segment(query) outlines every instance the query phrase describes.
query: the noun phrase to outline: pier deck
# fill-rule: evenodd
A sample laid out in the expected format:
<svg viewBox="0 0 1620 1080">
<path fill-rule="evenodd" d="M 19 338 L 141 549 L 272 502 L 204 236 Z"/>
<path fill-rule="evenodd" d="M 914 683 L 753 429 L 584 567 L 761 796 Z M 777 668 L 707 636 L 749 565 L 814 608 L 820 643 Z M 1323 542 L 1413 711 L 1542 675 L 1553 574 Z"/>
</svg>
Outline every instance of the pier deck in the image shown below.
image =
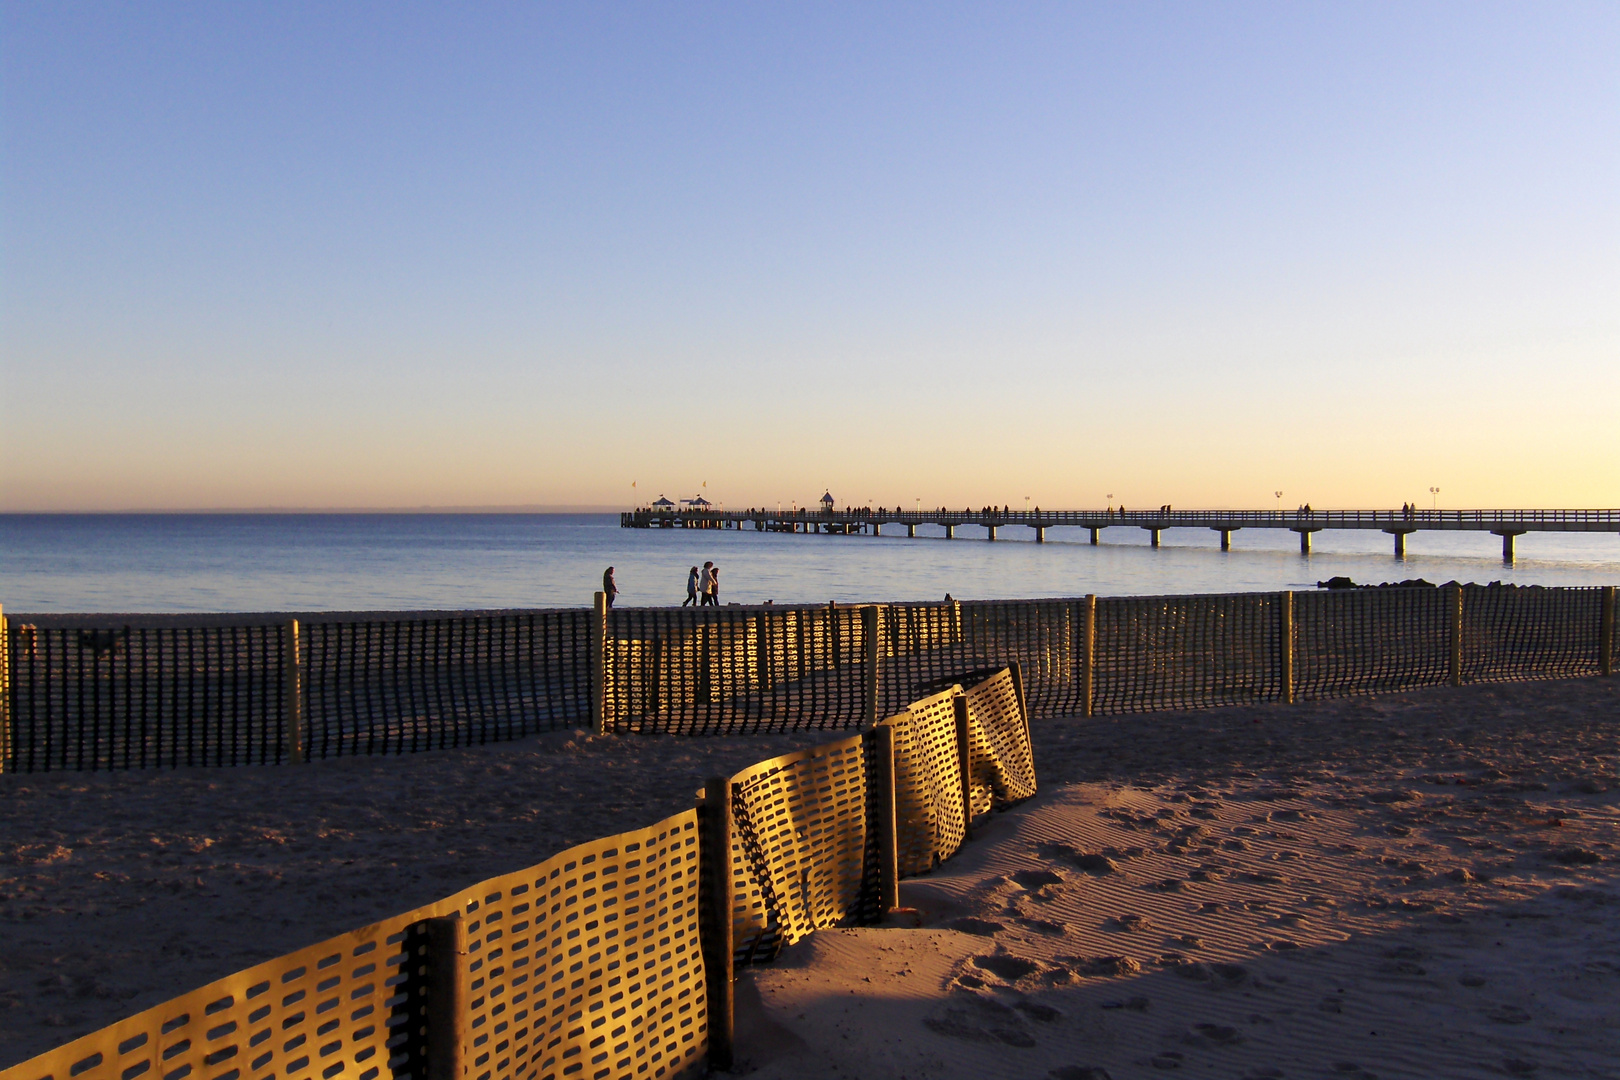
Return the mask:
<svg viewBox="0 0 1620 1080">
<path fill-rule="evenodd" d="M 762 532 L 880 535 L 884 526 L 904 527 L 911 537 L 919 525 L 941 526 L 949 539 L 961 525 L 983 528 L 987 539 L 994 541 L 1000 528 L 1011 526 L 1031 528 L 1037 542 L 1043 542 L 1047 529 L 1067 527 L 1088 530 L 1091 544 L 1097 544 L 1103 529 L 1125 527 L 1146 530 L 1156 548 L 1164 529 L 1199 528 L 1220 533 L 1222 550 L 1229 550 L 1232 534 L 1243 529 L 1282 529 L 1299 534 L 1302 553 L 1309 554 L 1312 534 L 1326 530 L 1376 530 L 1392 535 L 1395 555 L 1404 555 L 1406 536 L 1421 531 L 1484 532 L 1502 537 L 1504 560 L 1514 559 L 1514 538 L 1529 532 L 1620 532 L 1620 510 L 1338 510 L 1310 511 L 1220 510 L 1076 510 L 906 511 L 897 509 L 856 507 L 838 510 L 665 510 L 645 508 L 620 514 L 622 528 L 751 528 Z"/>
</svg>

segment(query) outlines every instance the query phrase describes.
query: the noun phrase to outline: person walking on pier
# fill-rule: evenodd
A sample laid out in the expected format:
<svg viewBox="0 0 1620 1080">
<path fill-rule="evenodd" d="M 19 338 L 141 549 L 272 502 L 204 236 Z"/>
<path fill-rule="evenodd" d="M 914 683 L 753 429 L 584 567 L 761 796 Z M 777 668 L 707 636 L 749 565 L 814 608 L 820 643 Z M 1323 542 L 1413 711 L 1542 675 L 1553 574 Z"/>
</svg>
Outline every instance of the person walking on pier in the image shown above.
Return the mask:
<svg viewBox="0 0 1620 1080">
<path fill-rule="evenodd" d="M 687 597 L 681 606 L 698 606 L 699 602 L 698 590 L 699 584 L 699 568 L 693 565 L 690 569 L 686 587 Z"/>
<path fill-rule="evenodd" d="M 608 609 L 612 609 L 618 591 L 614 578 L 614 567 L 610 566 L 603 573 L 603 591 L 605 598 L 605 604 Z"/>
</svg>

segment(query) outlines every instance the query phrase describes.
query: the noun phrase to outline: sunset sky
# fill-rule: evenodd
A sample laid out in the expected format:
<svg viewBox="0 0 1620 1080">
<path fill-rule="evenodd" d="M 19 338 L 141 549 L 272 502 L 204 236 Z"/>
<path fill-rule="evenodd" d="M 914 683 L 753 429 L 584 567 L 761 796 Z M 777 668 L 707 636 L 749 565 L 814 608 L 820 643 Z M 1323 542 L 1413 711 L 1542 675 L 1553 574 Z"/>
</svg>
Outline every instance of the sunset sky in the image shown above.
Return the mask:
<svg viewBox="0 0 1620 1080">
<path fill-rule="evenodd" d="M 0 15 L 0 510 L 617 505 L 700 489 L 731 506 L 813 499 L 829 486 L 842 502 L 969 504 L 1248 506 L 1394 506 L 1441 487 L 1441 507 L 1620 505 L 1620 4 L 1591 3 L 595 5 L 8 3 Z"/>
</svg>

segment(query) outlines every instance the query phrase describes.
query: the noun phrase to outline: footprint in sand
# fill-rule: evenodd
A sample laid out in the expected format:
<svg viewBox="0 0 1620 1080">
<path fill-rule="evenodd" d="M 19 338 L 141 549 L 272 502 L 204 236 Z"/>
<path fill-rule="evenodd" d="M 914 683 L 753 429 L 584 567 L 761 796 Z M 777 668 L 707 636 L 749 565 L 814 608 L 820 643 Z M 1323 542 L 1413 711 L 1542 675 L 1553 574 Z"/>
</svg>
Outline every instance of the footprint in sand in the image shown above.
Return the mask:
<svg viewBox="0 0 1620 1080">
<path fill-rule="evenodd" d="M 1052 1069 L 1048 1075 L 1052 1080 L 1114 1080 L 1105 1068 L 1093 1066 L 1075 1066 L 1071 1065 Z"/>
<path fill-rule="evenodd" d="M 1021 1016 L 1013 1009 L 989 998 L 962 995 L 944 1008 L 939 1014 L 925 1018 L 923 1024 L 937 1034 L 972 1042 L 999 1043 L 1018 1048 L 1034 1048 L 1037 1042 L 1024 1026 Z"/>
<path fill-rule="evenodd" d="M 1202 1023 L 1194 1025 L 1187 1038 L 1190 1043 L 1197 1045 L 1208 1043 L 1223 1047 L 1241 1044 L 1244 1040 L 1236 1028 L 1212 1023 Z"/>
<path fill-rule="evenodd" d="M 1134 932 L 1149 926 L 1149 921 L 1143 916 L 1136 913 L 1124 913 L 1111 920 L 1111 927 L 1118 932 Z"/>
<path fill-rule="evenodd" d="M 973 917 L 961 917 L 947 922 L 942 926 L 946 929 L 953 930 L 978 936 L 988 937 L 1006 929 L 1004 923 Z"/>
<path fill-rule="evenodd" d="M 1012 880 L 1027 890 L 1037 890 L 1044 887 L 1064 884 L 1064 878 L 1058 874 L 1047 870 L 1020 870 L 1011 875 Z"/>
<path fill-rule="evenodd" d="M 1039 964 L 1025 958 L 998 954 L 972 957 L 972 961 L 975 966 L 1008 981 L 1013 981 L 1027 976 L 1038 970 Z"/>
<path fill-rule="evenodd" d="M 1036 847 L 1036 853 L 1040 858 L 1069 865 L 1086 873 L 1099 876 L 1114 873 L 1119 867 L 1107 853 L 1088 853 L 1067 844 L 1057 843 L 1042 843 Z"/>
<path fill-rule="evenodd" d="M 1066 935 L 1068 931 L 1067 925 L 1063 923 L 1027 917 L 1019 917 L 1014 920 L 1018 925 L 1043 935 L 1060 937 Z"/>
<path fill-rule="evenodd" d="M 1115 977 L 1139 974 L 1142 966 L 1134 959 L 1120 954 L 1094 957 L 1072 956 L 1060 956 L 1055 958 L 1077 974 L 1089 977 Z"/>
</svg>

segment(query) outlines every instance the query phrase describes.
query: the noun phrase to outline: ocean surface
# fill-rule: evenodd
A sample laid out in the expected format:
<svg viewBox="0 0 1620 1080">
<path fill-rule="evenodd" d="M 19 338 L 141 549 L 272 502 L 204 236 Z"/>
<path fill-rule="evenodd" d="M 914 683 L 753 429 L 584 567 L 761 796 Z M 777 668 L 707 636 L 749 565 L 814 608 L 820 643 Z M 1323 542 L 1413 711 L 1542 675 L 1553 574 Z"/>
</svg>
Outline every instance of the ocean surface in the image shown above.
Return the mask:
<svg viewBox="0 0 1620 1080">
<path fill-rule="evenodd" d="M 1408 579 L 1555 585 L 1620 585 L 1620 533 L 1528 534 L 1519 538 L 1516 564 L 1503 565 L 1498 538 L 1487 533 L 1414 533 L 1403 561 L 1392 557 L 1389 537 L 1379 532 L 1320 532 L 1309 557 L 1300 556 L 1294 533 L 1249 529 L 1233 534 L 1233 551 L 1220 553 L 1217 534 L 1203 529 L 1167 530 L 1157 551 L 1140 528 L 1111 528 L 1094 548 L 1083 529 L 1051 529 L 1040 546 L 1029 529 L 1007 526 L 993 544 L 977 528 L 959 528 L 956 540 L 944 541 L 941 529 L 920 528 L 917 539 L 894 536 L 791 535 L 724 530 L 640 530 L 619 528 L 617 514 L 415 514 L 202 514 L 0 515 L 0 603 L 8 613 L 104 612 L 356 611 L 588 606 L 605 567 L 615 565 L 621 606 L 675 605 L 683 599 L 687 569 L 708 559 L 722 567 L 722 603 L 930 600 L 949 593 L 959 599 L 1261 591 L 1310 588 L 1336 574 L 1365 584 Z"/>
</svg>

